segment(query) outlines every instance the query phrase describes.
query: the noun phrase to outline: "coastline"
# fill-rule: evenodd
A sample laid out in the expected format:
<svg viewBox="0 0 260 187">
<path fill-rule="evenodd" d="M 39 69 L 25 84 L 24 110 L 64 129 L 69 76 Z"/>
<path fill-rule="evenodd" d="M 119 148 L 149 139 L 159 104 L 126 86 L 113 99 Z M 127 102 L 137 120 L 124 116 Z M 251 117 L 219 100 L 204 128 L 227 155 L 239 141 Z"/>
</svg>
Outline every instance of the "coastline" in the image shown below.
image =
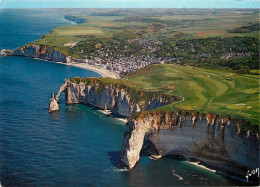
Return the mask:
<svg viewBox="0 0 260 187">
<path fill-rule="evenodd" d="M 72 62 L 67 62 L 67 56 L 66 56 L 60 53 L 62 55 L 63 55 L 64 61 L 60 61 L 62 60 L 59 58 L 55 58 L 58 60 L 40 58 L 38 57 L 33 57 L 26 55 L 26 56 L 23 54 L 15 54 L 15 50 L 10 50 L 2 49 L 1 52 L 1 56 L 20 56 L 27 57 L 39 60 L 43 60 L 44 61 L 56 63 L 66 65 L 72 66 L 80 68 L 85 69 L 98 73 L 103 77 L 108 77 L 116 79 L 120 79 L 120 76 L 116 73 L 112 71 L 106 69 L 102 67 L 98 67 L 94 65 L 86 64 L 88 63 Z"/>
<path fill-rule="evenodd" d="M 88 70 L 93 71 L 100 74 L 103 77 L 108 77 L 116 79 L 119 79 L 120 78 L 117 74 L 113 72 L 103 68 L 99 68 L 93 65 L 89 65 L 89 64 L 73 62 L 74 63 L 68 63 L 52 61 L 42 59 L 38 58 L 33 58 L 35 59 L 42 60 L 44 61 L 56 63 L 65 65 L 77 67 L 79 68 Z"/>
<path fill-rule="evenodd" d="M 93 71 L 99 74 L 103 77 L 107 77 L 117 79 L 121 78 L 115 73 L 110 71 L 103 68 L 98 68 L 93 65 L 91 65 L 83 63 L 75 63 L 77 62 L 69 63 L 59 62 L 46 60 L 39 58 L 34 58 L 32 59 L 42 60 L 46 62 L 50 62 L 65 65 L 72 66 L 88 70 Z M 121 121 L 125 123 L 127 123 L 127 118 L 123 118 L 112 115 L 112 112 L 109 110 L 103 110 L 99 109 L 98 111 L 104 114 L 114 118 Z"/>
<path fill-rule="evenodd" d="M 243 182 L 244 185 L 249 185 L 247 184 L 253 185 L 258 182 L 256 181 L 246 181 L 246 173 L 240 168 L 236 167 L 236 165 L 234 164 L 232 165 L 224 161 L 220 161 L 207 159 L 203 158 L 191 158 L 187 161 L 184 161 L 196 167 L 204 169 L 216 174 L 221 175 L 230 179 L 230 180 L 234 180 L 238 181 Z"/>
<path fill-rule="evenodd" d="M 104 114 L 114 118 L 123 122 L 127 123 L 128 119 L 127 121 L 127 118 L 122 118 L 114 116 L 110 110 L 97 110 L 100 112 Z"/>
</svg>

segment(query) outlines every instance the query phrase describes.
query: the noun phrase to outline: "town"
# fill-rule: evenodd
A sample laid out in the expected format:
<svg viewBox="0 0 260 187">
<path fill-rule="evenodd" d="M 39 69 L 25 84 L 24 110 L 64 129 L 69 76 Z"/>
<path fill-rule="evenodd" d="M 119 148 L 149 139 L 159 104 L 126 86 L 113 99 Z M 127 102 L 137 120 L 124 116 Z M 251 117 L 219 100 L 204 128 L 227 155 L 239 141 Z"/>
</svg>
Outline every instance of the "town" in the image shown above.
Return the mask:
<svg viewBox="0 0 260 187">
<path fill-rule="evenodd" d="M 135 44 L 141 46 L 143 53 L 129 54 L 129 46 L 125 45 L 123 50 L 121 50 L 121 53 L 117 53 L 116 55 L 112 53 L 110 48 L 115 46 L 107 45 L 103 47 L 101 43 L 96 43 L 95 45 L 96 51 L 90 55 L 87 55 L 80 59 L 73 58 L 71 57 L 69 62 L 85 63 L 99 68 L 103 68 L 113 72 L 117 74 L 117 75 L 121 77 L 126 74 L 133 74 L 139 69 L 143 68 L 151 64 L 162 64 L 176 60 L 175 58 L 167 57 L 156 57 L 155 52 L 161 50 L 161 45 L 157 40 L 145 39 L 134 39 L 127 41 L 130 43 L 137 43 Z M 76 44 L 70 48 L 76 48 L 79 46 Z M 81 49 L 79 53 L 84 53 L 84 49 Z"/>
</svg>

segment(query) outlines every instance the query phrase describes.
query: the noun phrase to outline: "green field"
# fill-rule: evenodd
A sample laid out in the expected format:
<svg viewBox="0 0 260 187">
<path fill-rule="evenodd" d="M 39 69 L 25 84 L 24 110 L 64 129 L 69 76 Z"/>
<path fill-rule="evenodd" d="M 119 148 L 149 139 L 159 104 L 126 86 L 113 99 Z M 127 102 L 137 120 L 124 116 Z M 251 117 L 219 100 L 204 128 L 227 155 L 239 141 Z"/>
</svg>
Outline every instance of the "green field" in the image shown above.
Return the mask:
<svg viewBox="0 0 260 187">
<path fill-rule="evenodd" d="M 93 9 L 86 11 L 78 11 L 77 13 L 64 10 L 63 14 L 70 15 L 77 18 L 84 19 L 85 23 L 77 25 L 54 28 L 51 32 L 42 39 L 32 42 L 35 44 L 41 44 L 53 47 L 66 55 L 79 56 L 78 54 L 69 54 L 70 49 L 66 44 L 71 42 L 88 41 L 96 37 L 100 38 L 110 38 L 116 33 L 127 31 L 135 34 L 136 38 L 153 38 L 157 39 L 161 37 L 165 37 L 171 42 L 182 39 L 189 39 L 213 37 L 219 36 L 220 37 L 249 36 L 259 38 L 258 32 L 244 33 L 230 33 L 227 31 L 243 26 L 247 26 L 251 24 L 258 23 L 258 9 L 227 9 L 223 10 L 217 9 L 213 10 L 209 9 L 146 9 L 133 9 L 129 10 L 121 9 Z"/>
<path fill-rule="evenodd" d="M 233 117 L 242 117 L 251 121 L 257 124 L 260 124 L 259 115 L 260 117 L 259 86 L 259 76 L 253 75 L 242 75 L 226 72 L 201 68 L 196 68 L 189 66 L 174 65 L 168 64 L 162 65 L 152 65 L 140 70 L 136 74 L 123 77 L 136 84 L 138 87 L 150 90 L 160 90 L 166 93 L 184 97 L 184 101 L 169 105 L 160 108 L 160 110 L 167 110 L 178 109 L 202 112 L 207 113 L 211 113 L 231 115 Z"/>
</svg>

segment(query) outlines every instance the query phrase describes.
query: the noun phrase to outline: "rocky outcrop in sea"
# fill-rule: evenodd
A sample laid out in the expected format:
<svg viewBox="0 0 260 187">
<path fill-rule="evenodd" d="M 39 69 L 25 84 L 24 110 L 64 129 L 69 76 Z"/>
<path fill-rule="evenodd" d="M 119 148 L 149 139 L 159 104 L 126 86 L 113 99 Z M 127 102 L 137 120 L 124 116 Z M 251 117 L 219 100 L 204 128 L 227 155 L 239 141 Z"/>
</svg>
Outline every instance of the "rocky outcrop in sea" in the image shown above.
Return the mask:
<svg viewBox="0 0 260 187">
<path fill-rule="evenodd" d="M 50 100 L 49 108 L 49 112 L 52 112 L 60 110 L 59 109 L 59 105 L 55 98 L 54 97 L 54 93 L 52 93 L 52 96 Z"/>
</svg>

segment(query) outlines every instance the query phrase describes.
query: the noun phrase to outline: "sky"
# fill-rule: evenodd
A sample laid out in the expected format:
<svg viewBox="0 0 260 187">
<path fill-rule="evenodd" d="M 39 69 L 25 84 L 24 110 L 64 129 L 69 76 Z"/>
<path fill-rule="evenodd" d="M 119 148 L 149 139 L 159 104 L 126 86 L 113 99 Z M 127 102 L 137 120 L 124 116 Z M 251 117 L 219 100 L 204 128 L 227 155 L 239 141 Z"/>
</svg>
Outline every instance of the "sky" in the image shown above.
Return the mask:
<svg viewBox="0 0 260 187">
<path fill-rule="evenodd" d="M 260 0 L 0 0 L 0 8 L 260 8 Z"/>
</svg>

